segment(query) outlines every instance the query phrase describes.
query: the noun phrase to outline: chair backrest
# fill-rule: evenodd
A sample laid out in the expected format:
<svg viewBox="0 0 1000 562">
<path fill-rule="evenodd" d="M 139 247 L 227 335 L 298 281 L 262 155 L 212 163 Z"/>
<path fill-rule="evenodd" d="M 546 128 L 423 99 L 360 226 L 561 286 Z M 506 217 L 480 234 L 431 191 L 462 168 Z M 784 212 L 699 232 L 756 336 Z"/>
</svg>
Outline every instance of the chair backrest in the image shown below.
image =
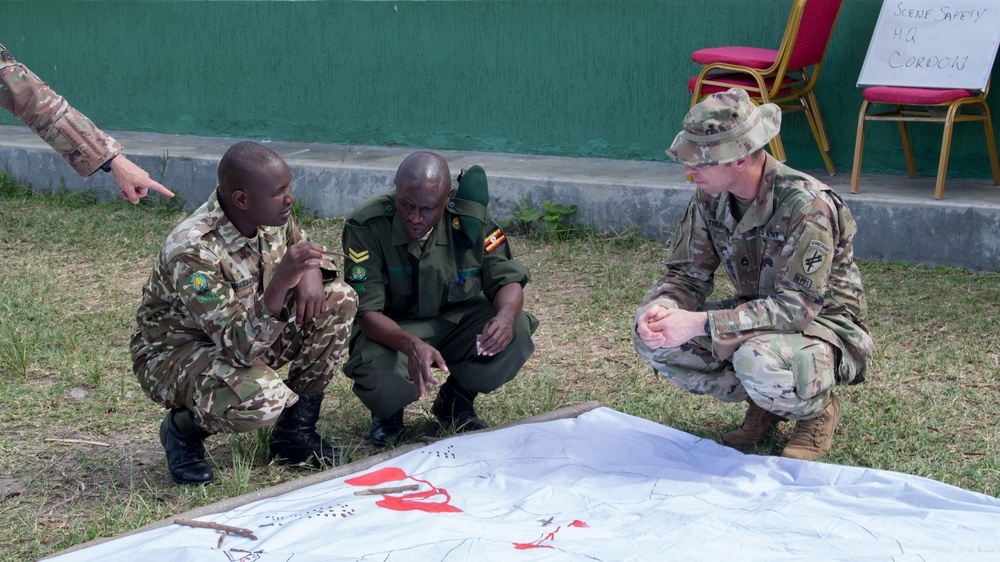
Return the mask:
<svg viewBox="0 0 1000 562">
<path fill-rule="evenodd" d="M 783 48 L 793 41 L 787 67 L 789 69 L 805 68 L 822 62 L 835 24 L 844 0 L 795 0 L 791 16 L 782 43 Z M 796 25 L 795 19 L 798 14 L 801 14 Z"/>
</svg>

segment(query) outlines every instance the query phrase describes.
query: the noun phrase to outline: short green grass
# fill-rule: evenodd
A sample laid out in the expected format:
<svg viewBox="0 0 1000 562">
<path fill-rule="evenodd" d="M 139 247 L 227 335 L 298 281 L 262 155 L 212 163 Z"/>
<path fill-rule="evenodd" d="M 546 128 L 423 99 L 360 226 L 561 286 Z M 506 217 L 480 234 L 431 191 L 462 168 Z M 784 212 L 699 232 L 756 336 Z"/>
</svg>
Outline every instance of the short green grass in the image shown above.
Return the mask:
<svg viewBox="0 0 1000 562">
<path fill-rule="evenodd" d="M 84 195 L 62 193 L 42 198 L 0 176 L 0 490 L 22 490 L 0 500 L 0 559 L 31 561 L 94 538 L 112 536 L 211 502 L 294 479 L 304 471 L 266 464 L 266 433 L 212 437 L 207 443 L 218 481 L 209 487 L 177 487 L 170 482 L 156 432 L 164 412 L 143 395 L 132 374 L 126 345 L 132 319 L 153 258 L 165 236 L 185 214 L 154 196 L 135 207 L 121 202 L 99 203 Z M 845 415 L 827 462 L 892 470 L 925 476 L 994 496 L 1000 495 L 1000 274 L 866 262 L 862 267 L 870 304 L 870 325 L 879 348 L 865 384 L 840 389 Z M 589 400 L 715 440 L 742 420 L 743 407 L 685 394 L 654 375 L 631 348 L 630 329 L 635 305 L 660 272 L 664 243 L 632 236 L 607 236 L 586 232 L 567 240 L 528 235 L 510 240 L 515 252 L 534 272 L 526 293 L 526 307 L 540 318 L 535 353 L 516 380 L 476 403 L 489 423 L 499 424 Z M 376 452 L 363 442 L 370 420 L 341 374 L 328 389 L 319 428 L 326 437 L 358 459 Z M 407 408 L 407 442 L 440 431 L 424 401 Z M 338 248 L 342 222 L 315 220 L 306 225 L 312 238 Z M 780 435 L 756 452 L 775 455 L 783 444 Z"/>
</svg>

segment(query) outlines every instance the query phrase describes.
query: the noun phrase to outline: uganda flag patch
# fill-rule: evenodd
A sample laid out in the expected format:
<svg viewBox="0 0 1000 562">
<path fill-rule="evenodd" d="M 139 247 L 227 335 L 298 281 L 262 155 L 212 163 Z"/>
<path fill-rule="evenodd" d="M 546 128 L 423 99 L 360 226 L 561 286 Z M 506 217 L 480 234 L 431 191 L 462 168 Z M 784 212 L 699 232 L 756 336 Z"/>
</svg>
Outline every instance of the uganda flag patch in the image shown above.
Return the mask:
<svg viewBox="0 0 1000 562">
<path fill-rule="evenodd" d="M 484 246 L 485 252 L 489 253 L 490 252 L 504 242 L 506 239 L 501 229 L 498 228 L 484 240 Z"/>
</svg>

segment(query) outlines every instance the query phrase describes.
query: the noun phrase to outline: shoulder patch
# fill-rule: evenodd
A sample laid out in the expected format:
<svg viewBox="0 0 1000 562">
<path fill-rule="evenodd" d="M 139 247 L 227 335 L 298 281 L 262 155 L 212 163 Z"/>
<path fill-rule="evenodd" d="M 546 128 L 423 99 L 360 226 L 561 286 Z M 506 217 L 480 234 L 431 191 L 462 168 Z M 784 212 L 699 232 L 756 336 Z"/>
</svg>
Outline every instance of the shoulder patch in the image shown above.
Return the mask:
<svg viewBox="0 0 1000 562">
<path fill-rule="evenodd" d="M 809 243 L 807 251 L 803 253 L 803 259 L 802 266 L 805 274 L 811 274 L 819 268 L 826 260 L 830 250 L 829 247 L 821 242 L 813 240 Z"/>
<path fill-rule="evenodd" d="M 351 283 L 360 283 L 366 280 L 368 271 L 365 266 L 355 264 L 355 265 L 348 267 L 348 281 Z"/>
<path fill-rule="evenodd" d="M 506 240 L 505 236 L 501 229 L 498 228 L 484 239 L 484 248 L 487 253 L 492 251 Z"/>
<path fill-rule="evenodd" d="M 202 303 L 215 299 L 220 298 L 218 294 L 212 288 L 209 283 L 208 277 L 202 273 L 198 272 L 191 275 L 189 283 L 198 301 Z"/>
</svg>

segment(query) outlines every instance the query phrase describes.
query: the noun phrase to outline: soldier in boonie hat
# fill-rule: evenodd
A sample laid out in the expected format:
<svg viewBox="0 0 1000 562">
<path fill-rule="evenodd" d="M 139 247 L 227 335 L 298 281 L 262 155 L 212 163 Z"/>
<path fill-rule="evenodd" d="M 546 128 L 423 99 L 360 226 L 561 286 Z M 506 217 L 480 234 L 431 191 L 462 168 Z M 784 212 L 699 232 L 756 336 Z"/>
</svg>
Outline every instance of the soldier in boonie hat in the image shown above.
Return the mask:
<svg viewBox="0 0 1000 562">
<path fill-rule="evenodd" d="M 867 306 L 852 244 L 858 228 L 844 200 L 827 185 L 780 162 L 762 148 L 778 134 L 781 114 L 775 104 L 754 105 L 744 90 L 734 89 L 712 95 L 689 110 L 667 156 L 682 162 L 697 187 L 673 235 L 665 259 L 666 271 L 646 294 L 634 316 L 633 342 L 638 353 L 657 371 L 685 391 L 711 396 L 723 402 L 747 402 L 743 424 L 720 437 L 723 444 L 744 450 L 763 444 L 779 423 L 793 419 L 796 424 L 781 453 L 783 457 L 814 461 L 830 452 L 842 412 L 833 387 L 862 381 L 875 346 L 866 326 Z M 718 272 L 723 270 L 740 295 L 733 299 L 711 300 Z"/>
<path fill-rule="evenodd" d="M 724 92 L 712 94 L 689 110 L 683 121 L 683 130 L 677 134 L 670 148 L 664 152 L 671 158 L 692 167 L 702 167 L 733 162 L 747 156 L 764 146 L 779 133 L 781 118 L 780 108 L 774 104 L 754 105 L 745 90 L 734 88 Z"/>
</svg>

